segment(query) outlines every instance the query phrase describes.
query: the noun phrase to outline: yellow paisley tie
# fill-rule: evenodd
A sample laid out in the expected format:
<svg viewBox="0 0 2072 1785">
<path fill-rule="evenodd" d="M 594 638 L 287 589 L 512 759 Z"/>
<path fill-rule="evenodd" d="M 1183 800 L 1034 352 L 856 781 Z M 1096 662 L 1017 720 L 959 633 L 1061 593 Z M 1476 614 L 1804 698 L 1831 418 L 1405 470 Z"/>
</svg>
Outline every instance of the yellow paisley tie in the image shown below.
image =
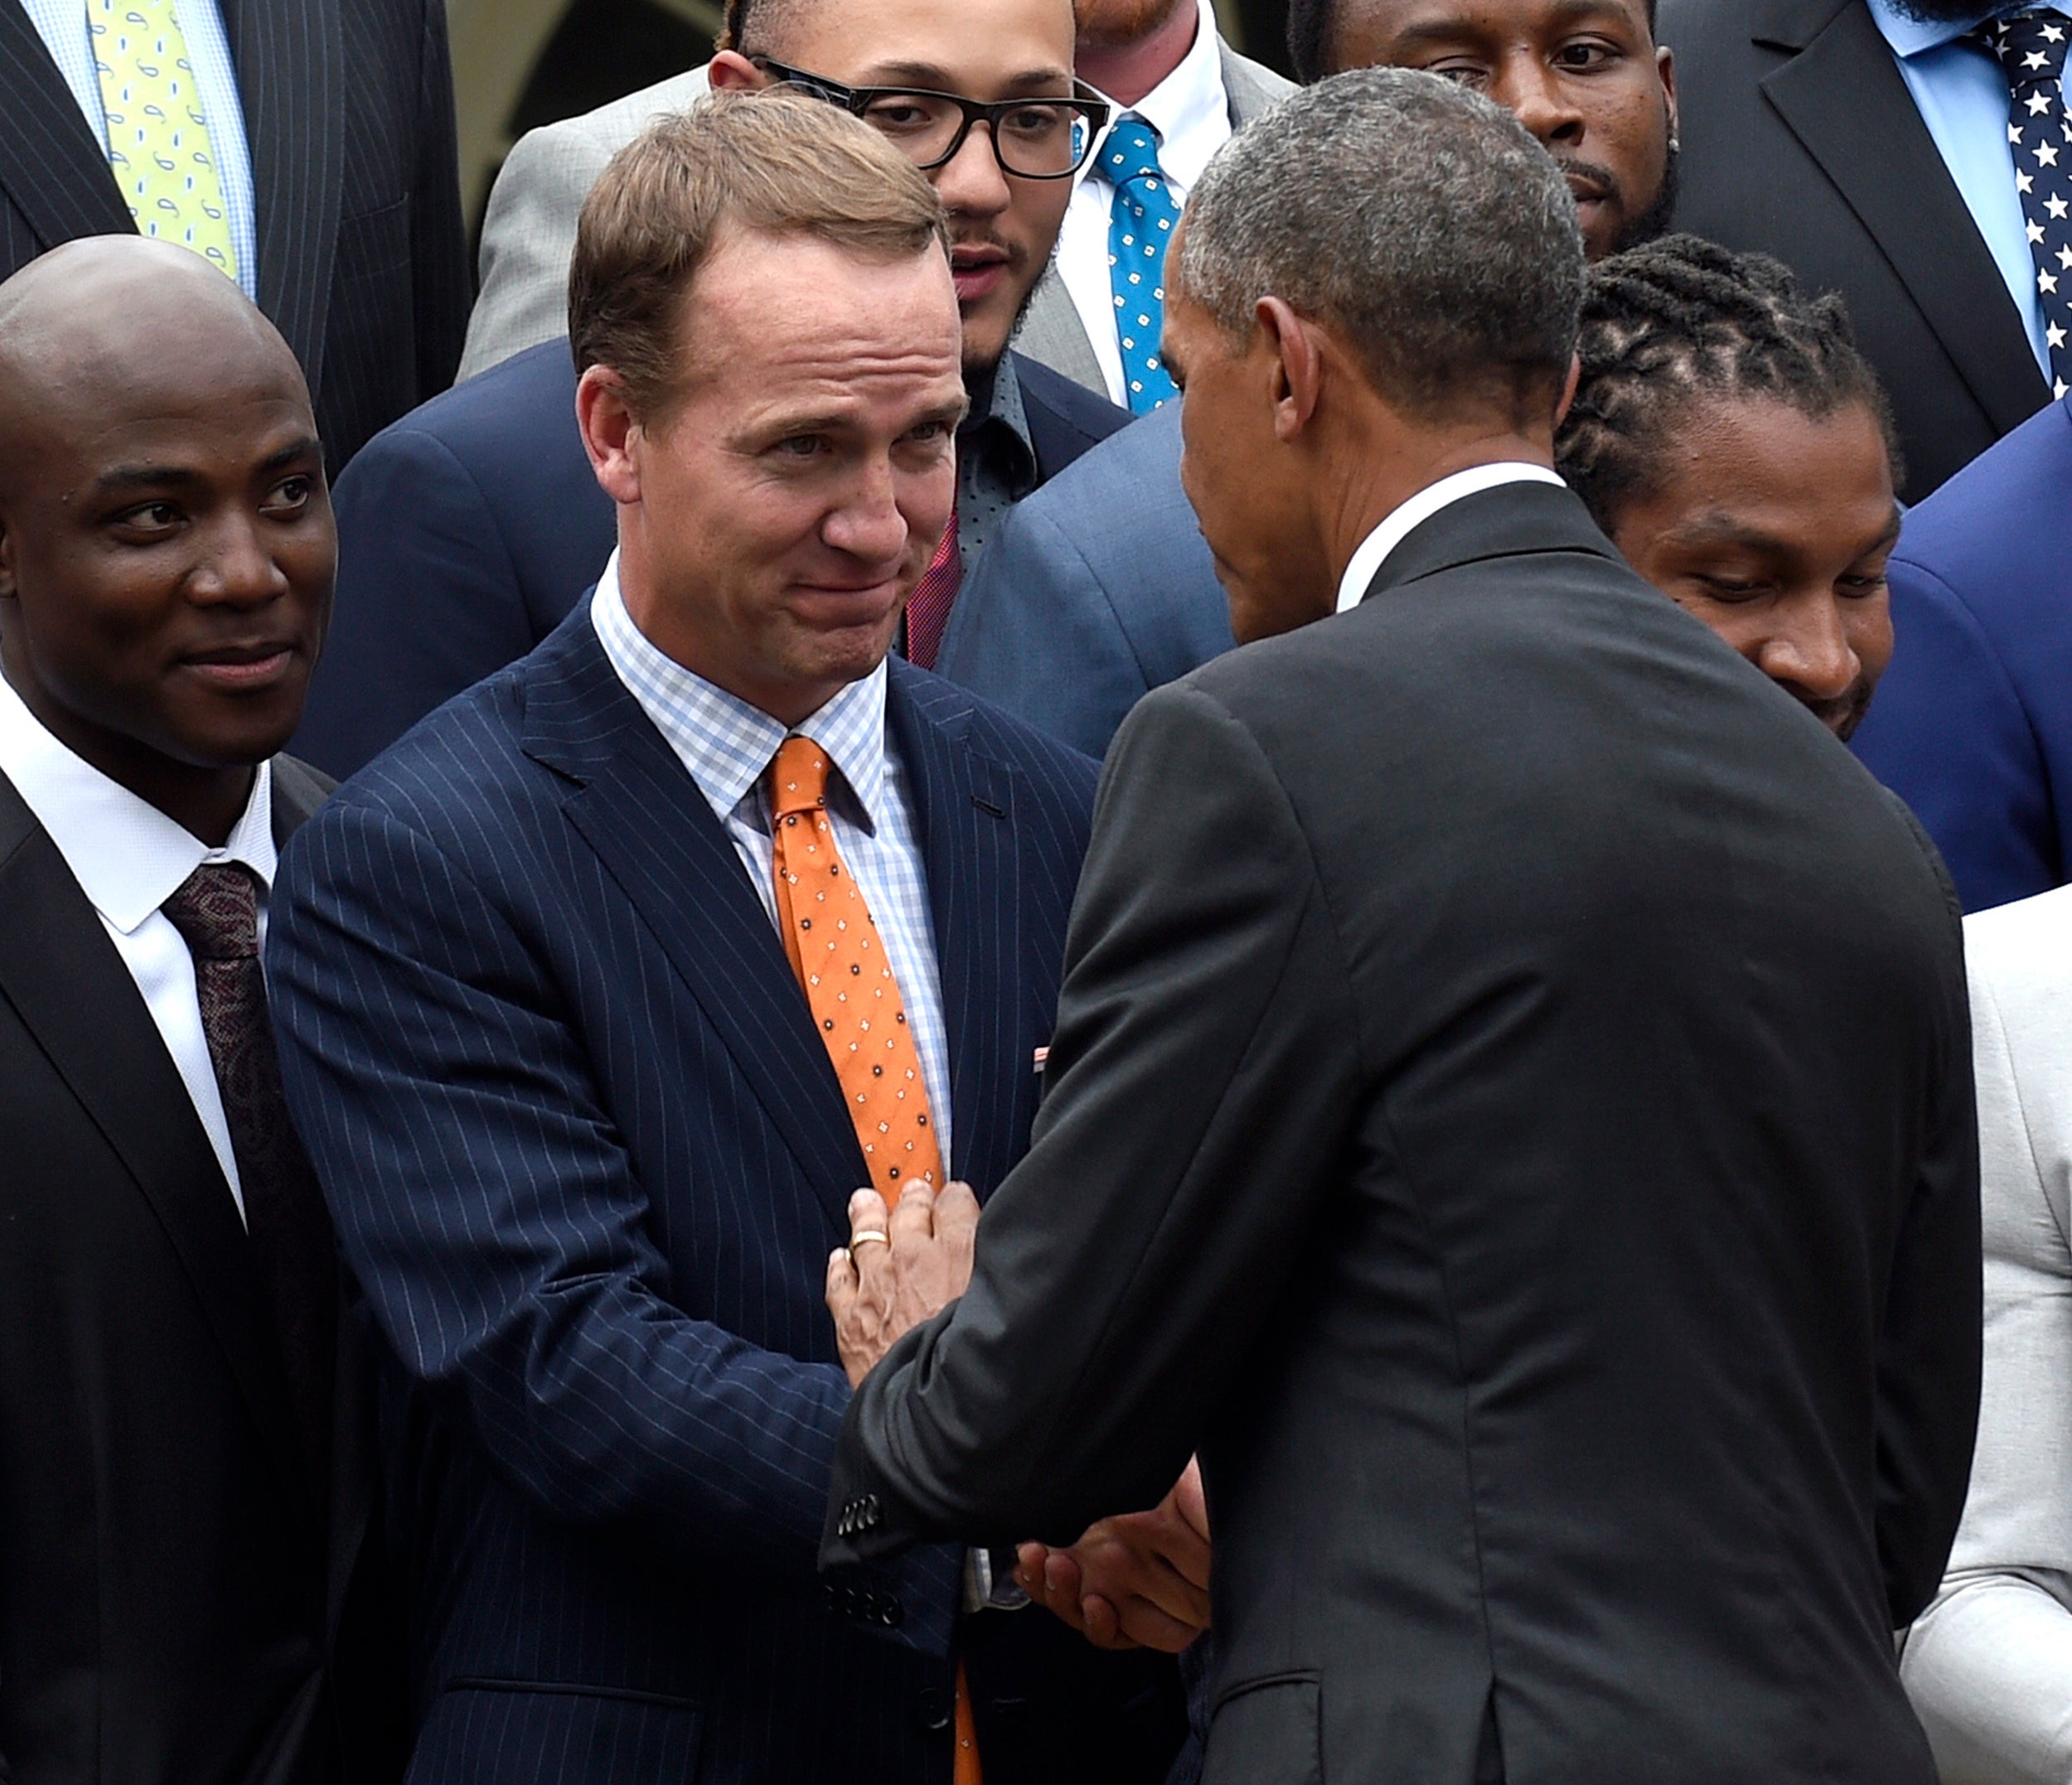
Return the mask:
<svg viewBox="0 0 2072 1785">
<path fill-rule="evenodd" d="M 229 214 L 211 136 L 172 0 L 86 0 L 90 28 L 108 128 L 111 167 L 141 234 L 178 243 L 200 254 L 234 279 L 238 273 Z"/>
</svg>

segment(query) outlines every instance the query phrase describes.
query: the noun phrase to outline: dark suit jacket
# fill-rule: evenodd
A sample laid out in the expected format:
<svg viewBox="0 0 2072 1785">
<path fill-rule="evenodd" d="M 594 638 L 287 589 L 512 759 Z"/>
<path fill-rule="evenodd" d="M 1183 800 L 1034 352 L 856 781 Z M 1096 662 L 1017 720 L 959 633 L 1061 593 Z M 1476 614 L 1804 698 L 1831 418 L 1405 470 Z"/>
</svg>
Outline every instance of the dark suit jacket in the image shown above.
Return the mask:
<svg viewBox="0 0 2072 1785">
<path fill-rule="evenodd" d="M 1174 401 L 1104 443 L 1005 516 L 957 597 L 937 661 L 937 671 L 1077 749 L 1098 757 L 1137 699 L 1233 647 L 1228 609 L 1210 554 L 1179 480 L 1180 404 Z"/>
<path fill-rule="evenodd" d="M 451 383 L 464 336 L 472 287 L 461 216 L 452 85 L 443 7 L 433 0 L 220 0 L 241 95 L 254 179 L 259 305 L 280 330 L 307 374 L 329 462 L 335 472 L 380 428 Z M 0 2 L 0 278 L 49 249 L 76 237 L 133 232 L 134 225 L 98 142 L 20 0 Z"/>
<path fill-rule="evenodd" d="M 399 1773 L 393 1728 L 384 1754 L 384 1665 L 395 1652 L 370 1551 L 370 1381 L 361 1347 L 342 1347 L 331 1526 L 319 1528 L 274 1334 L 229 1185 L 134 982 L 54 844 L 5 778 L 0 777 L 0 1777 L 19 1785 L 331 1785 L 342 1744 L 353 1785 Z M 276 835 L 306 820 L 329 784 L 283 757 L 274 778 Z"/>
<path fill-rule="evenodd" d="M 1895 655 L 1852 745 L 1866 766 L 1912 807 L 1943 854 L 1968 910 L 1978 910 L 2023 898 L 2065 883 L 2072 829 L 2072 399 L 2042 411 L 1909 514 L 1890 568 Z"/>
<path fill-rule="evenodd" d="M 849 1395 L 822 1297 L 828 1251 L 846 1236 L 845 1201 L 868 1178 L 838 1085 L 773 927 L 724 828 L 603 655 L 584 602 L 536 652 L 459 699 L 345 787 L 288 850 L 269 936 L 288 1086 L 338 1217 L 343 1246 L 410 1383 L 395 1441 L 416 1536 L 422 1604 L 414 1778 L 574 1782 L 614 1779 L 946 1781 L 961 1552 L 931 1548 L 822 1589 L 814 1559 L 836 1429 Z M 1092 791 L 1093 767 L 920 670 L 894 662 L 888 723 L 912 785 L 927 867 L 951 1056 L 953 1171 L 987 1194 L 1026 1144 Z M 985 1613 L 967 1647 L 990 1781 L 1157 1778 L 1179 1734 L 1170 1663 L 1113 1668 L 1048 1615 Z"/>
<path fill-rule="evenodd" d="M 2050 398 L 2021 317 L 1863 0 L 1663 0 L 1658 36 L 1677 54 L 1682 180 L 1677 225 L 1740 250 L 1763 250 L 1786 261 L 1811 288 L 1838 290 L 1847 299 L 1859 344 L 1888 388 L 1907 458 L 1906 500 L 1917 502 Z"/>
<path fill-rule="evenodd" d="M 825 1555 L 851 1565 L 944 1533 L 1062 1535 L 1095 1507 L 1148 1503 L 1199 1447 L 1215 1534 L 1216 1699 L 1205 1779 L 1464 1785 L 1473 1780 L 1743 1785 L 1755 1778 L 1933 1783 L 1930 1755 L 1900 1686 L 1890 1636 L 1935 1590 L 1963 1502 L 1978 1393 L 1980 1265 L 1976 1142 L 1958 917 L 1926 841 L 1816 720 L 1624 568 L 1570 492 L 1525 485 L 1470 496 L 1426 520 L 1390 556 L 1358 612 L 1232 654 L 1145 698 L 1119 733 L 1106 767 L 1034 1146 L 987 1210 L 970 1293 L 867 1378 L 844 1427 Z"/>
<path fill-rule="evenodd" d="M 594 481 L 574 413 L 576 377 L 566 340 L 556 340 L 525 351 L 434 399 L 382 433 L 356 462 L 334 492 L 341 556 L 333 623 L 294 747 L 331 773 L 351 774 L 448 699 L 524 655 L 555 628 L 580 592 L 594 583 L 617 541 L 615 507 Z M 1049 478 L 1130 419 L 1130 414 L 1042 365 L 1014 356 L 1040 478 Z"/>
</svg>

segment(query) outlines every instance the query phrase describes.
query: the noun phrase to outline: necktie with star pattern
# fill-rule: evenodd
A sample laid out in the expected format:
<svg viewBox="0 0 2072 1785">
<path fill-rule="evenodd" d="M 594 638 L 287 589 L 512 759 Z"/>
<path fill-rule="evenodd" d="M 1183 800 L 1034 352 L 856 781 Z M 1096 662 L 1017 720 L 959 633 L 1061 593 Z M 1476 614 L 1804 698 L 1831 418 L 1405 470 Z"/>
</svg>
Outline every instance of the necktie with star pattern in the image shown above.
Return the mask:
<svg viewBox="0 0 2072 1785">
<path fill-rule="evenodd" d="M 2000 63 L 2011 86 L 2009 138 L 2050 360 L 2054 395 L 2062 399 L 2072 384 L 2072 117 L 2069 119 L 2062 85 L 2072 22 L 2056 12 L 2034 10 L 2006 17 L 1982 27 L 1980 36 Z"/>
</svg>

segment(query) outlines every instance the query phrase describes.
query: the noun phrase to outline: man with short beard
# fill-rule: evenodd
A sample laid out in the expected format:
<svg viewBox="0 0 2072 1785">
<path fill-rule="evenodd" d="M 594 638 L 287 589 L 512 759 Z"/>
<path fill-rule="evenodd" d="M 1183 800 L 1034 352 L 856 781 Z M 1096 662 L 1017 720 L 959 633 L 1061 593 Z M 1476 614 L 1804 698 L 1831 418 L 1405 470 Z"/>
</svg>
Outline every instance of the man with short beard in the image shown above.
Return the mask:
<svg viewBox="0 0 2072 1785">
<path fill-rule="evenodd" d="M 1213 562 L 1179 486 L 1179 418 L 1164 414 L 1126 433 L 1010 519 L 962 592 L 937 664 L 942 672 L 1080 749 L 1099 755 L 1135 699 L 1229 648 L 1232 637 Z M 1293 0 L 1289 14 L 1290 50 L 1305 83 L 1354 67 L 1388 65 L 1422 68 L 1485 91 L 1520 119 L 1566 172 L 1591 258 L 1653 239 L 1668 229 L 1677 190 L 1677 115 L 1673 60 L 1653 39 L 1653 6 L 1639 0 Z M 1126 505 L 1112 500 L 1116 489 L 1133 492 Z"/>
<path fill-rule="evenodd" d="M 298 747 L 331 773 L 351 773 L 444 700 L 538 644 L 597 578 L 612 544 L 612 516 L 591 476 L 574 423 L 574 375 L 565 343 L 568 273 L 579 206 L 612 156 L 658 114 L 683 109 L 711 90 L 792 88 L 869 117 L 924 167 L 948 212 L 971 414 L 960 430 L 956 522 L 910 612 L 906 654 L 930 668 L 962 575 L 1009 507 L 1128 419 L 1100 395 L 1006 351 L 1017 319 L 1048 264 L 1073 182 L 1109 108 L 1072 79 L 1074 17 L 1066 0 L 732 0 L 721 51 L 711 63 L 595 112 L 531 133 L 514 150 L 492 197 L 483 247 L 485 285 L 462 370 L 492 369 L 385 431 L 337 493 L 342 564 L 336 626 Z M 1034 123 L 1072 108 L 1074 117 L 1036 157 L 1027 135 Z M 929 130 L 916 132 L 914 92 L 928 92 Z M 968 109 L 1024 101 L 1029 108 L 981 118 Z"/>
<path fill-rule="evenodd" d="M 2062 81 L 2071 24 L 2060 3 L 2033 8 L 1974 0 L 1666 0 L 1662 29 L 1683 71 L 1682 138 L 1688 151 L 1680 223 L 1736 250 L 1762 251 L 1785 261 L 1809 289 L 1839 291 L 1847 302 L 1861 347 L 1889 391 L 1908 470 L 1903 497 L 1917 503 L 2072 381 L 2072 144 Z"/>
<path fill-rule="evenodd" d="M 1240 126 L 1291 89 L 1281 76 L 1234 53 L 1220 36 L 1208 0 L 1076 0 L 1077 74 L 1122 109 L 1102 147 L 1078 179 L 1061 230 L 1053 275 L 1039 283 L 1018 341 L 1023 351 L 1140 414 L 1170 399 L 1172 386 L 1158 365 L 1164 255 L 1171 220 L 1211 157 Z"/>
</svg>

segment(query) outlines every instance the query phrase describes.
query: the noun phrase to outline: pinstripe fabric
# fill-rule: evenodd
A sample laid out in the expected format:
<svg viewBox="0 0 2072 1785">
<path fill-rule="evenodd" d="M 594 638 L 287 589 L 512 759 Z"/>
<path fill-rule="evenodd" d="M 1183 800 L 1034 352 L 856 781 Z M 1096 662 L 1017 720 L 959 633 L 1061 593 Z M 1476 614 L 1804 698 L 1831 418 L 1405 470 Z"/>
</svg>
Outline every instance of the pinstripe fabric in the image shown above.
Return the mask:
<svg viewBox="0 0 2072 1785">
<path fill-rule="evenodd" d="M 186 0 L 178 14 L 222 183 L 240 282 L 248 297 L 256 297 L 256 231 L 249 157 L 235 75 L 220 9 L 212 0 Z M 24 7 L 36 24 L 88 125 L 106 148 L 106 121 L 83 0 L 23 0 Z"/>
<path fill-rule="evenodd" d="M 960 1555 L 929 1547 L 862 1576 L 831 1606 L 814 1570 L 834 1440 L 848 1395 L 821 1296 L 826 1256 L 864 1168 L 839 1089 L 758 892 L 721 823 L 605 656 L 584 604 L 534 655 L 453 704 L 342 789 L 287 854 L 275 890 L 268 961 L 288 1093 L 336 1214 L 344 1249 L 396 1354 L 389 1412 L 394 1495 L 417 1535 L 420 1741 L 414 1778 L 948 1779 L 948 1736 L 927 1725 L 946 1700 Z M 910 780 L 942 968 L 958 1170 L 986 1193 L 1025 1145 L 1092 794 L 1093 767 L 903 664 L 887 691 L 891 743 Z M 606 1754 L 681 1754 L 695 1741 L 696 1763 L 627 1775 Z"/>
<path fill-rule="evenodd" d="M 308 375 L 333 472 L 375 431 L 451 383 L 472 293 L 461 215 L 444 8 L 438 0 L 219 0 L 250 156 L 258 302 L 283 332 Z M 90 127 L 21 0 L 0 2 L 0 278 L 56 244 L 83 235 L 130 232 L 134 225 L 108 168 L 104 145 Z"/>
<path fill-rule="evenodd" d="M 777 922 L 769 801 L 762 776 L 783 740 L 792 730 L 821 745 L 840 773 L 830 787 L 829 815 L 841 859 L 850 868 L 879 931 L 911 1023 L 927 1097 L 946 1159 L 955 1135 L 941 987 L 926 877 L 905 772 L 886 743 L 886 665 L 850 686 L 797 727 L 788 728 L 675 664 L 646 639 L 629 617 L 618 588 L 615 551 L 591 602 L 593 622 L 608 660 L 681 761 L 729 835 L 774 926 Z"/>
</svg>

